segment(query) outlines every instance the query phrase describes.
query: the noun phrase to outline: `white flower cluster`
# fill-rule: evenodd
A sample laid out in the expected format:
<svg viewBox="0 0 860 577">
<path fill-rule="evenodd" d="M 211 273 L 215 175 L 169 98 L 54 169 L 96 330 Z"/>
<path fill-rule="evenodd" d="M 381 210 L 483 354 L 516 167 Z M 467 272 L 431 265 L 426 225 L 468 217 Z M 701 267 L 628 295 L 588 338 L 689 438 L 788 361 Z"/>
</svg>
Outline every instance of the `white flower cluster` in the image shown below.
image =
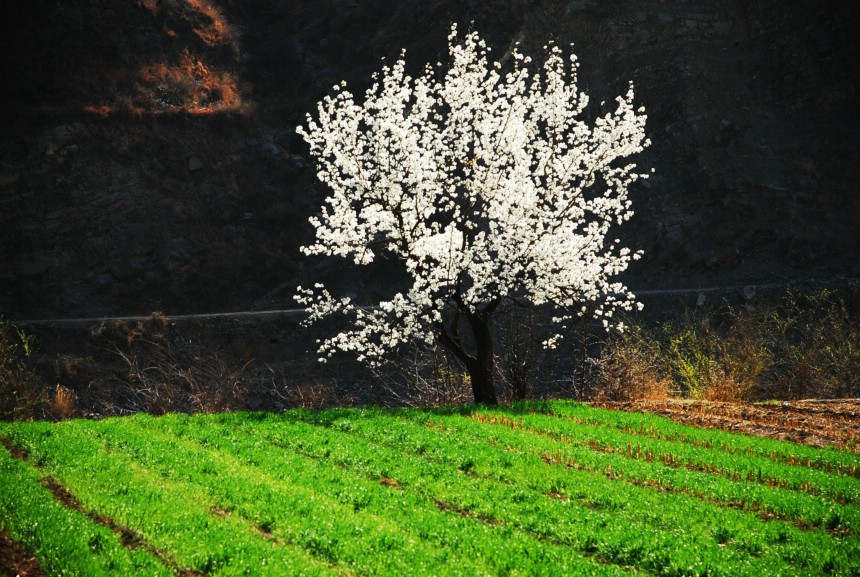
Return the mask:
<svg viewBox="0 0 860 577">
<path fill-rule="evenodd" d="M 609 280 L 640 255 L 607 238 L 611 225 L 627 221 L 632 215 L 627 186 L 646 175 L 635 172 L 635 164 L 619 162 L 646 147 L 644 109 L 634 107 L 632 86 L 612 110 L 590 124 L 582 117 L 589 97 L 576 89 L 578 64 L 574 55 L 565 59 L 559 46 L 545 46 L 547 57 L 541 70 L 529 71 L 530 59 L 515 51 L 510 71 L 488 61 L 489 47 L 473 32 L 458 43 L 455 25 L 449 36 L 451 67 L 444 72 L 429 65 L 417 79 L 406 75 L 403 57 L 391 66 L 384 66 L 360 105 L 342 83 L 319 104 L 316 118 L 308 114 L 306 126 L 298 128 L 316 159 L 318 176 L 332 191 L 319 217 L 311 219 L 316 229 L 316 243 L 302 249 L 307 254 L 337 255 L 354 259 L 358 266 L 372 262 L 376 245 L 403 260 L 413 281 L 411 289 L 372 309 L 361 309 L 346 300 L 336 300 L 322 287 L 298 291 L 297 300 L 310 308 L 312 321 L 340 310 L 356 317 L 353 328 L 321 343 L 320 352 L 326 357 L 336 350 L 350 350 L 371 361 L 403 341 L 434 338 L 447 305 L 475 312 L 483 306 L 512 296 L 534 305 L 551 304 L 561 310 L 556 320 L 560 335 L 565 321 L 585 314 L 602 318 L 607 326 L 614 310 L 634 307 L 634 296 L 623 284 Z M 553 347 L 557 337 L 544 343 Z"/>
</svg>

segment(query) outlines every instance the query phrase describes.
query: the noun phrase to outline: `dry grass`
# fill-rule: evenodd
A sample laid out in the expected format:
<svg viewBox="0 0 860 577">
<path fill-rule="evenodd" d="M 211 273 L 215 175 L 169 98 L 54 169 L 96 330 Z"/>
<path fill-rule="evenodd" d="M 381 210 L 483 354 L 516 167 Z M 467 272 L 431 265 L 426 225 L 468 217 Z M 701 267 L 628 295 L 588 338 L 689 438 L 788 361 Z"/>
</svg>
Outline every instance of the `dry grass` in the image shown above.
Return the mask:
<svg viewBox="0 0 860 577">
<path fill-rule="evenodd" d="M 598 401 L 608 401 L 657 400 L 672 396 L 675 392 L 673 383 L 666 373 L 660 354 L 659 343 L 650 338 L 644 329 L 636 326 L 624 333 L 613 335 L 606 344 L 600 358 L 592 361 L 596 368 L 596 385 L 593 397 Z"/>
<path fill-rule="evenodd" d="M 48 393 L 38 380 L 32 368 L 31 359 L 36 347 L 35 339 L 20 328 L 0 318 L 0 419 L 23 420 L 41 417 L 48 400 Z"/>
<path fill-rule="evenodd" d="M 70 389 L 57 383 L 51 403 L 51 411 L 55 419 L 60 420 L 70 419 L 76 415 L 77 396 L 75 392 Z"/>
<path fill-rule="evenodd" d="M 597 368 L 596 398 L 607 401 L 624 401 L 661 398 L 675 393 L 687 398 L 715 401 L 745 401 L 762 399 L 841 398 L 860 396 L 860 316 L 850 303 L 856 303 L 858 295 L 849 290 L 841 294 L 827 290 L 811 293 L 790 290 L 777 304 L 734 308 L 727 305 L 707 310 L 690 311 L 682 319 L 653 328 L 635 327 L 627 336 L 609 338 L 595 364 Z"/>
<path fill-rule="evenodd" d="M 123 412 L 145 412 L 153 414 L 162 414 L 170 412 L 207 413 L 226 411 L 244 406 L 248 392 L 247 382 L 242 378 L 246 366 L 237 366 L 215 353 L 192 345 L 179 345 L 165 339 L 141 339 L 133 350 L 116 350 L 117 355 L 126 363 L 126 370 L 123 380 L 114 383 L 119 393 L 117 400 Z"/>
<path fill-rule="evenodd" d="M 149 11 L 154 16 L 159 14 L 159 5 L 158 0 L 137 0 L 137 5 Z"/>
<path fill-rule="evenodd" d="M 135 117 L 169 114 L 205 115 L 224 113 L 248 114 L 254 109 L 247 97 L 248 89 L 241 81 L 239 33 L 212 0 L 187 0 L 175 3 L 160 3 L 153 0 L 136 0 L 140 10 L 140 26 L 153 36 L 151 46 L 162 46 L 161 53 L 127 54 L 129 61 L 92 84 L 105 87 L 105 91 L 97 101 L 82 105 L 84 111 L 102 117 L 117 115 Z M 91 71 L 94 78 L 105 71 Z M 90 73 L 82 72 L 81 76 L 88 77 Z"/>
<path fill-rule="evenodd" d="M 193 28 L 194 33 L 208 46 L 214 47 L 220 44 L 235 41 L 235 34 L 232 28 L 224 17 L 221 11 L 208 0 L 187 0 L 188 6 L 196 12 L 197 20 L 202 20 L 202 22 Z"/>
</svg>

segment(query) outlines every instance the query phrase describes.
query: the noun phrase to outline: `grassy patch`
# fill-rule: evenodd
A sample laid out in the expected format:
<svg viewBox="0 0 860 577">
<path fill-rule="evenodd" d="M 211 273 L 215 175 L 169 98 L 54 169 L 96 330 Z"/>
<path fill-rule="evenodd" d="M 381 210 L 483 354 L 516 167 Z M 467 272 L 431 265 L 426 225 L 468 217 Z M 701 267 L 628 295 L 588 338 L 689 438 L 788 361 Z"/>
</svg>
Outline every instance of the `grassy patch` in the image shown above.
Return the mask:
<svg viewBox="0 0 860 577">
<path fill-rule="evenodd" d="M 0 433 L 10 450 L 2 452 L 2 530 L 31 550 L 47 573 L 121 574 L 130 564 L 152 564 L 152 573 L 214 574 L 473 575 L 855 575 L 860 573 L 860 480 L 855 475 L 860 459 L 856 454 L 685 426 L 658 417 L 620 413 L 559 401 L 497 408 L 295 410 L 280 414 L 142 415 L 98 421 L 0 424 Z M 33 529 L 35 518 L 49 524 L 44 531 Z"/>
</svg>

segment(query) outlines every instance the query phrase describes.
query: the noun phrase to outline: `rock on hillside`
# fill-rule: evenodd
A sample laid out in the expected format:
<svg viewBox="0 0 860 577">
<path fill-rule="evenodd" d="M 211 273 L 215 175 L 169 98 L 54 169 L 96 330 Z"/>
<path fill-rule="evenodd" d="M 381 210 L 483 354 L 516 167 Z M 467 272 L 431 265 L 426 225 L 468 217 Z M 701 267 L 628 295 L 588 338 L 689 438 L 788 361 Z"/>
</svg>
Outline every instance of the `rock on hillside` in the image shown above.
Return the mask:
<svg viewBox="0 0 860 577">
<path fill-rule="evenodd" d="M 630 286 L 650 288 L 860 275 L 860 130 L 857 80 L 852 71 L 860 53 L 853 3 L 758 0 L 513 0 L 361 1 L 237 0 L 35 0 L 1 7 L 3 64 L 0 98 L 0 313 L 10 318 L 128 314 L 163 310 L 169 314 L 290 305 L 291 288 L 315 275 L 338 279 L 346 289 L 359 293 L 373 289 L 375 279 L 344 277 L 336 265 L 301 258 L 297 249 L 311 234 L 307 220 L 323 196 L 294 128 L 332 84 L 342 79 L 360 91 L 383 57 L 394 58 L 404 46 L 414 67 L 444 58 L 449 23 L 473 24 L 501 56 L 517 40 L 526 52 L 539 54 L 547 38 L 573 44 L 582 64 L 580 79 L 595 104 L 624 92 L 630 79 L 649 115 L 650 148 L 640 161 L 656 168 L 656 177 L 635 191 L 636 217 L 624 231 L 647 255 L 630 273 Z"/>
</svg>

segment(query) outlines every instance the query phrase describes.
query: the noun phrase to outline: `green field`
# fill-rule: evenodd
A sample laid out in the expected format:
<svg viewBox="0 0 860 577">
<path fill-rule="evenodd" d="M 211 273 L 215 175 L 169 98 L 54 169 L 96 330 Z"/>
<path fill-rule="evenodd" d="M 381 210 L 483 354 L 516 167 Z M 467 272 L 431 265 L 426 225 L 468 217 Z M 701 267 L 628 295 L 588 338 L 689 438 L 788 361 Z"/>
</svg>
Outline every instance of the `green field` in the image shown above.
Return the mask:
<svg viewBox="0 0 860 577">
<path fill-rule="evenodd" d="M 860 575 L 860 454 L 684 426 L 659 417 L 597 409 L 571 402 L 555 401 L 503 407 L 424 410 L 347 409 L 207 415 L 134 416 L 96 421 L 0 423 L 0 529 L 35 555 L 47 575 L 727 575 Z"/>
</svg>

